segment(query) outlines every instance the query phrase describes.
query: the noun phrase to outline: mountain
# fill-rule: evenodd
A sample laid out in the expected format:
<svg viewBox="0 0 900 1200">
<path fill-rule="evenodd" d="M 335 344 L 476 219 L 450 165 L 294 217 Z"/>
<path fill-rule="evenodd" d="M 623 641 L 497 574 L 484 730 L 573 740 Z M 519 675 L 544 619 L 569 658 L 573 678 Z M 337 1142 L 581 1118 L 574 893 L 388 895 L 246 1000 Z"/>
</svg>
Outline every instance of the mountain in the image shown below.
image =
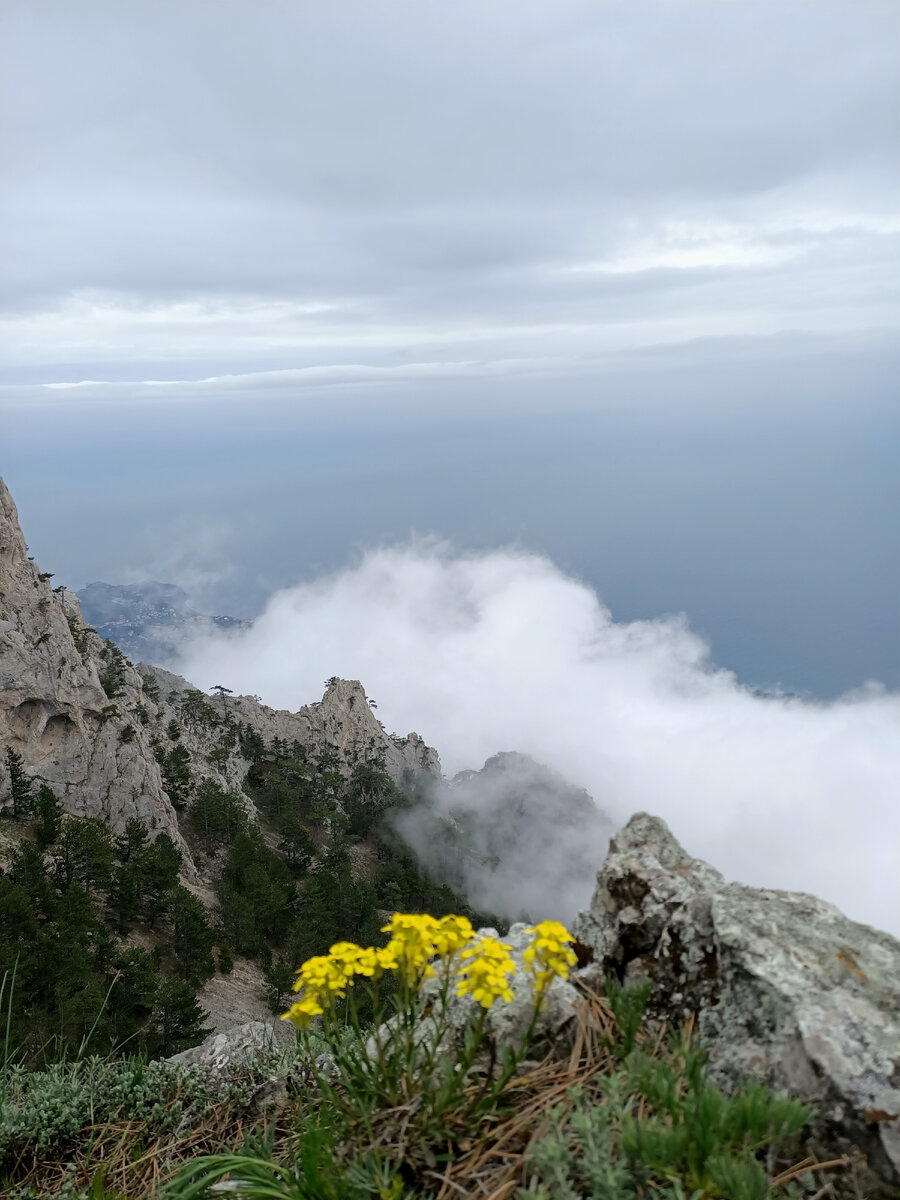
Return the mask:
<svg viewBox="0 0 900 1200">
<path fill-rule="evenodd" d="M 110 640 L 131 660 L 166 665 L 174 658 L 179 644 L 184 638 L 213 630 L 243 629 L 250 626 L 251 621 L 225 616 L 210 616 L 199 613 L 192 608 L 188 594 L 176 585 L 154 581 L 125 585 L 112 584 L 99 581 L 87 585 L 76 593 L 80 601 L 84 618 L 94 628 L 101 638 Z"/>
</svg>

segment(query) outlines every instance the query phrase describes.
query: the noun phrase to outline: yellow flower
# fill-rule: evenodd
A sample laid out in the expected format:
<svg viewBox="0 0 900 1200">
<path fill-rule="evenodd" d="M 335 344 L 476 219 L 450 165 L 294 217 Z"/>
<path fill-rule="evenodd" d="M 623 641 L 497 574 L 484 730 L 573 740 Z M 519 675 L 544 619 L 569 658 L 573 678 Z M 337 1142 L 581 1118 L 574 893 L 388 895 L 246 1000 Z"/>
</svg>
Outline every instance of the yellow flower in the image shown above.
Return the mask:
<svg viewBox="0 0 900 1200">
<path fill-rule="evenodd" d="M 306 990 L 326 995 L 343 996 L 348 980 L 343 961 L 333 959 L 331 955 L 326 956 L 315 956 L 307 960 L 297 972 L 297 979 L 294 985 L 294 991 Z"/>
<path fill-rule="evenodd" d="M 439 921 L 426 914 L 395 914 L 383 931 L 392 935 L 386 948 L 363 947 L 351 942 L 337 942 L 331 946 L 328 954 L 311 957 L 298 969 L 294 990 L 302 996 L 282 1018 L 291 1020 L 302 1029 L 307 1028 L 312 1018 L 330 1010 L 338 999 L 343 998 L 358 976 L 377 979 L 384 971 L 398 971 L 408 986 L 417 986 L 425 978 L 436 974 L 430 960 L 440 955 L 447 964 L 464 947 L 470 943 L 474 935 L 470 922 L 465 917 L 447 916 Z"/>
<path fill-rule="evenodd" d="M 446 963 L 458 952 L 467 946 L 476 935 L 468 918 L 452 915 L 448 915 L 440 920 L 434 939 L 436 951 Z"/>
<path fill-rule="evenodd" d="M 315 998 L 311 996 L 307 996 L 293 1005 L 286 1013 L 282 1014 L 281 1019 L 292 1021 L 299 1030 L 306 1030 L 315 1016 L 322 1015 L 324 1010 Z"/>
<path fill-rule="evenodd" d="M 544 921 L 529 929 L 534 936 L 532 943 L 524 952 L 523 959 L 526 970 L 534 977 L 536 996 L 541 997 L 556 976 L 567 980 L 570 968 L 577 962 L 575 953 L 568 944 L 574 942 L 574 938 L 560 922 L 552 921 Z"/>
<path fill-rule="evenodd" d="M 371 977 L 375 975 L 378 965 L 376 955 L 376 951 L 371 948 L 363 948 L 353 943 L 347 942 L 340 942 L 331 946 L 328 958 L 342 973 L 351 987 L 354 975 L 361 975 Z"/>
<path fill-rule="evenodd" d="M 439 929 L 439 921 L 426 914 L 402 914 L 396 913 L 382 931 L 392 934 L 386 949 L 390 957 L 396 961 L 396 968 L 407 985 L 412 987 L 426 977 L 433 976 L 435 972 L 429 961 L 437 952 L 436 939 Z"/>
<path fill-rule="evenodd" d="M 507 977 L 515 973 L 515 965 L 509 954 L 510 945 L 489 937 L 481 937 L 461 951 L 461 964 L 457 986 L 457 996 L 470 995 L 486 1009 L 490 1008 L 496 999 L 501 998 L 507 1002 L 514 998 Z"/>
<path fill-rule="evenodd" d="M 292 1020 L 301 1029 L 308 1028 L 311 1019 L 331 1009 L 335 1001 L 345 996 L 347 987 L 353 985 L 355 973 L 367 973 L 360 968 L 360 961 L 367 953 L 354 943 L 335 943 L 327 956 L 315 956 L 307 960 L 297 972 L 297 979 L 292 989 L 303 994 L 300 999 L 282 1018 Z"/>
</svg>

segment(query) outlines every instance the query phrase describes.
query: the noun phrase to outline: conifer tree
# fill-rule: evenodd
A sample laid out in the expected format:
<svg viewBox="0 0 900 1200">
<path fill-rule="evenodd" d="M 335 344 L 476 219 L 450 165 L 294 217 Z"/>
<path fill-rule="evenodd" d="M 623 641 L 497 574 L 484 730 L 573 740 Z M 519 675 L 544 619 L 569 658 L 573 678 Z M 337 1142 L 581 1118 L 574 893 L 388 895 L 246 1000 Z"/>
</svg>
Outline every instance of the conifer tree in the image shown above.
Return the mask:
<svg viewBox="0 0 900 1200">
<path fill-rule="evenodd" d="M 36 812 L 38 819 L 35 828 L 38 845 L 45 849 L 57 841 L 62 827 L 63 811 L 59 801 L 52 789 L 47 784 L 41 784 L 39 788 L 36 805 Z"/>
<path fill-rule="evenodd" d="M 145 826 L 135 818 L 128 818 L 123 835 L 118 838 L 115 844 L 115 854 L 119 862 L 126 864 L 133 862 L 149 844 L 149 835 Z"/>
<path fill-rule="evenodd" d="M 165 908 L 165 894 L 177 883 L 181 862 L 181 856 L 170 836 L 162 832 L 138 857 L 137 863 L 140 874 L 143 903 L 143 914 L 152 930 L 156 921 Z"/>
<path fill-rule="evenodd" d="M 25 773 L 22 757 L 11 747 L 7 747 L 5 760 L 10 779 L 10 792 L 12 803 L 12 816 L 17 819 L 27 816 L 33 811 L 34 803 L 33 782 Z"/>
<path fill-rule="evenodd" d="M 189 983 L 173 975 L 166 975 L 161 980 L 157 989 L 151 1021 L 151 1052 L 157 1057 L 165 1057 L 197 1044 L 210 1031 L 202 1026 L 207 1014 L 201 1007 Z"/>
<path fill-rule="evenodd" d="M 166 905 L 167 914 L 172 924 L 172 948 L 178 961 L 180 974 L 194 984 L 202 984 L 214 974 L 215 968 L 212 952 L 215 936 L 207 920 L 206 911 L 198 898 L 180 884 L 174 887 L 167 896 Z"/>
</svg>

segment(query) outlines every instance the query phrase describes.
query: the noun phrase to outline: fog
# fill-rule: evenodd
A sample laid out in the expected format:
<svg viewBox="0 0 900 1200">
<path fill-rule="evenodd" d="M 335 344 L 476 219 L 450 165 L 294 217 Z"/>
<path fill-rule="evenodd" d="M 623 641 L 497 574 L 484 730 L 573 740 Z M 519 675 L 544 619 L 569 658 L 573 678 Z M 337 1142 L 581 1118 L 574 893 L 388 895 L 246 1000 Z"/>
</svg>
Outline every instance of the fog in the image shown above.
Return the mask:
<svg viewBox="0 0 900 1200">
<path fill-rule="evenodd" d="M 728 877 L 753 885 L 808 891 L 836 904 L 855 919 L 900 932 L 900 879 L 896 867 L 900 838 L 900 698 L 874 683 L 829 703 L 755 693 L 710 660 L 707 647 L 682 616 L 617 622 L 589 586 L 565 574 L 547 558 L 509 548 L 466 555 L 441 542 L 424 540 L 369 551 L 347 568 L 274 594 L 251 630 L 242 636 L 215 636 L 185 646 L 179 669 L 201 688 L 221 681 L 241 693 L 257 693 L 271 706 L 293 709 L 321 696 L 323 681 L 333 674 L 362 680 L 390 732 L 415 730 L 440 751 L 445 774 L 479 766 L 496 751 L 522 750 L 585 789 L 618 827 L 635 811 L 647 810 L 664 818 L 690 853 L 709 861 Z M 590 899 L 591 879 L 584 879 L 583 903 Z M 536 895 L 547 884 L 535 878 Z"/>
</svg>

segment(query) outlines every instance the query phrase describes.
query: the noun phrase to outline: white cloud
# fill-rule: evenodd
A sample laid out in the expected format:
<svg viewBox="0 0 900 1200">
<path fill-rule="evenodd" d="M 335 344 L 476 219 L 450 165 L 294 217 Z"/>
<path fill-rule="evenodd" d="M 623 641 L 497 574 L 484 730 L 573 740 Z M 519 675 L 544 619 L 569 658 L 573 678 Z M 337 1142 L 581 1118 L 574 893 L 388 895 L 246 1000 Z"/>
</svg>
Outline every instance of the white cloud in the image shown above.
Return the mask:
<svg viewBox="0 0 900 1200">
<path fill-rule="evenodd" d="M 363 680 L 389 729 L 416 729 L 440 750 L 446 772 L 476 766 L 497 750 L 523 750 L 587 789 L 618 824 L 642 808 L 663 816 L 691 853 L 706 858 L 727 876 L 755 885 L 810 891 L 838 904 L 853 918 L 897 930 L 900 910 L 900 804 L 896 795 L 900 769 L 900 699 L 875 685 L 830 704 L 756 695 L 709 662 L 706 646 L 679 616 L 629 623 L 615 622 L 590 588 L 564 574 L 547 559 L 511 550 L 464 556 L 432 541 L 372 551 L 345 571 L 275 594 L 250 633 L 212 638 L 186 647 L 181 669 L 200 687 L 222 679 L 238 691 L 260 694 L 270 704 L 293 709 L 318 696 L 323 678 L 336 674 Z"/>
</svg>

